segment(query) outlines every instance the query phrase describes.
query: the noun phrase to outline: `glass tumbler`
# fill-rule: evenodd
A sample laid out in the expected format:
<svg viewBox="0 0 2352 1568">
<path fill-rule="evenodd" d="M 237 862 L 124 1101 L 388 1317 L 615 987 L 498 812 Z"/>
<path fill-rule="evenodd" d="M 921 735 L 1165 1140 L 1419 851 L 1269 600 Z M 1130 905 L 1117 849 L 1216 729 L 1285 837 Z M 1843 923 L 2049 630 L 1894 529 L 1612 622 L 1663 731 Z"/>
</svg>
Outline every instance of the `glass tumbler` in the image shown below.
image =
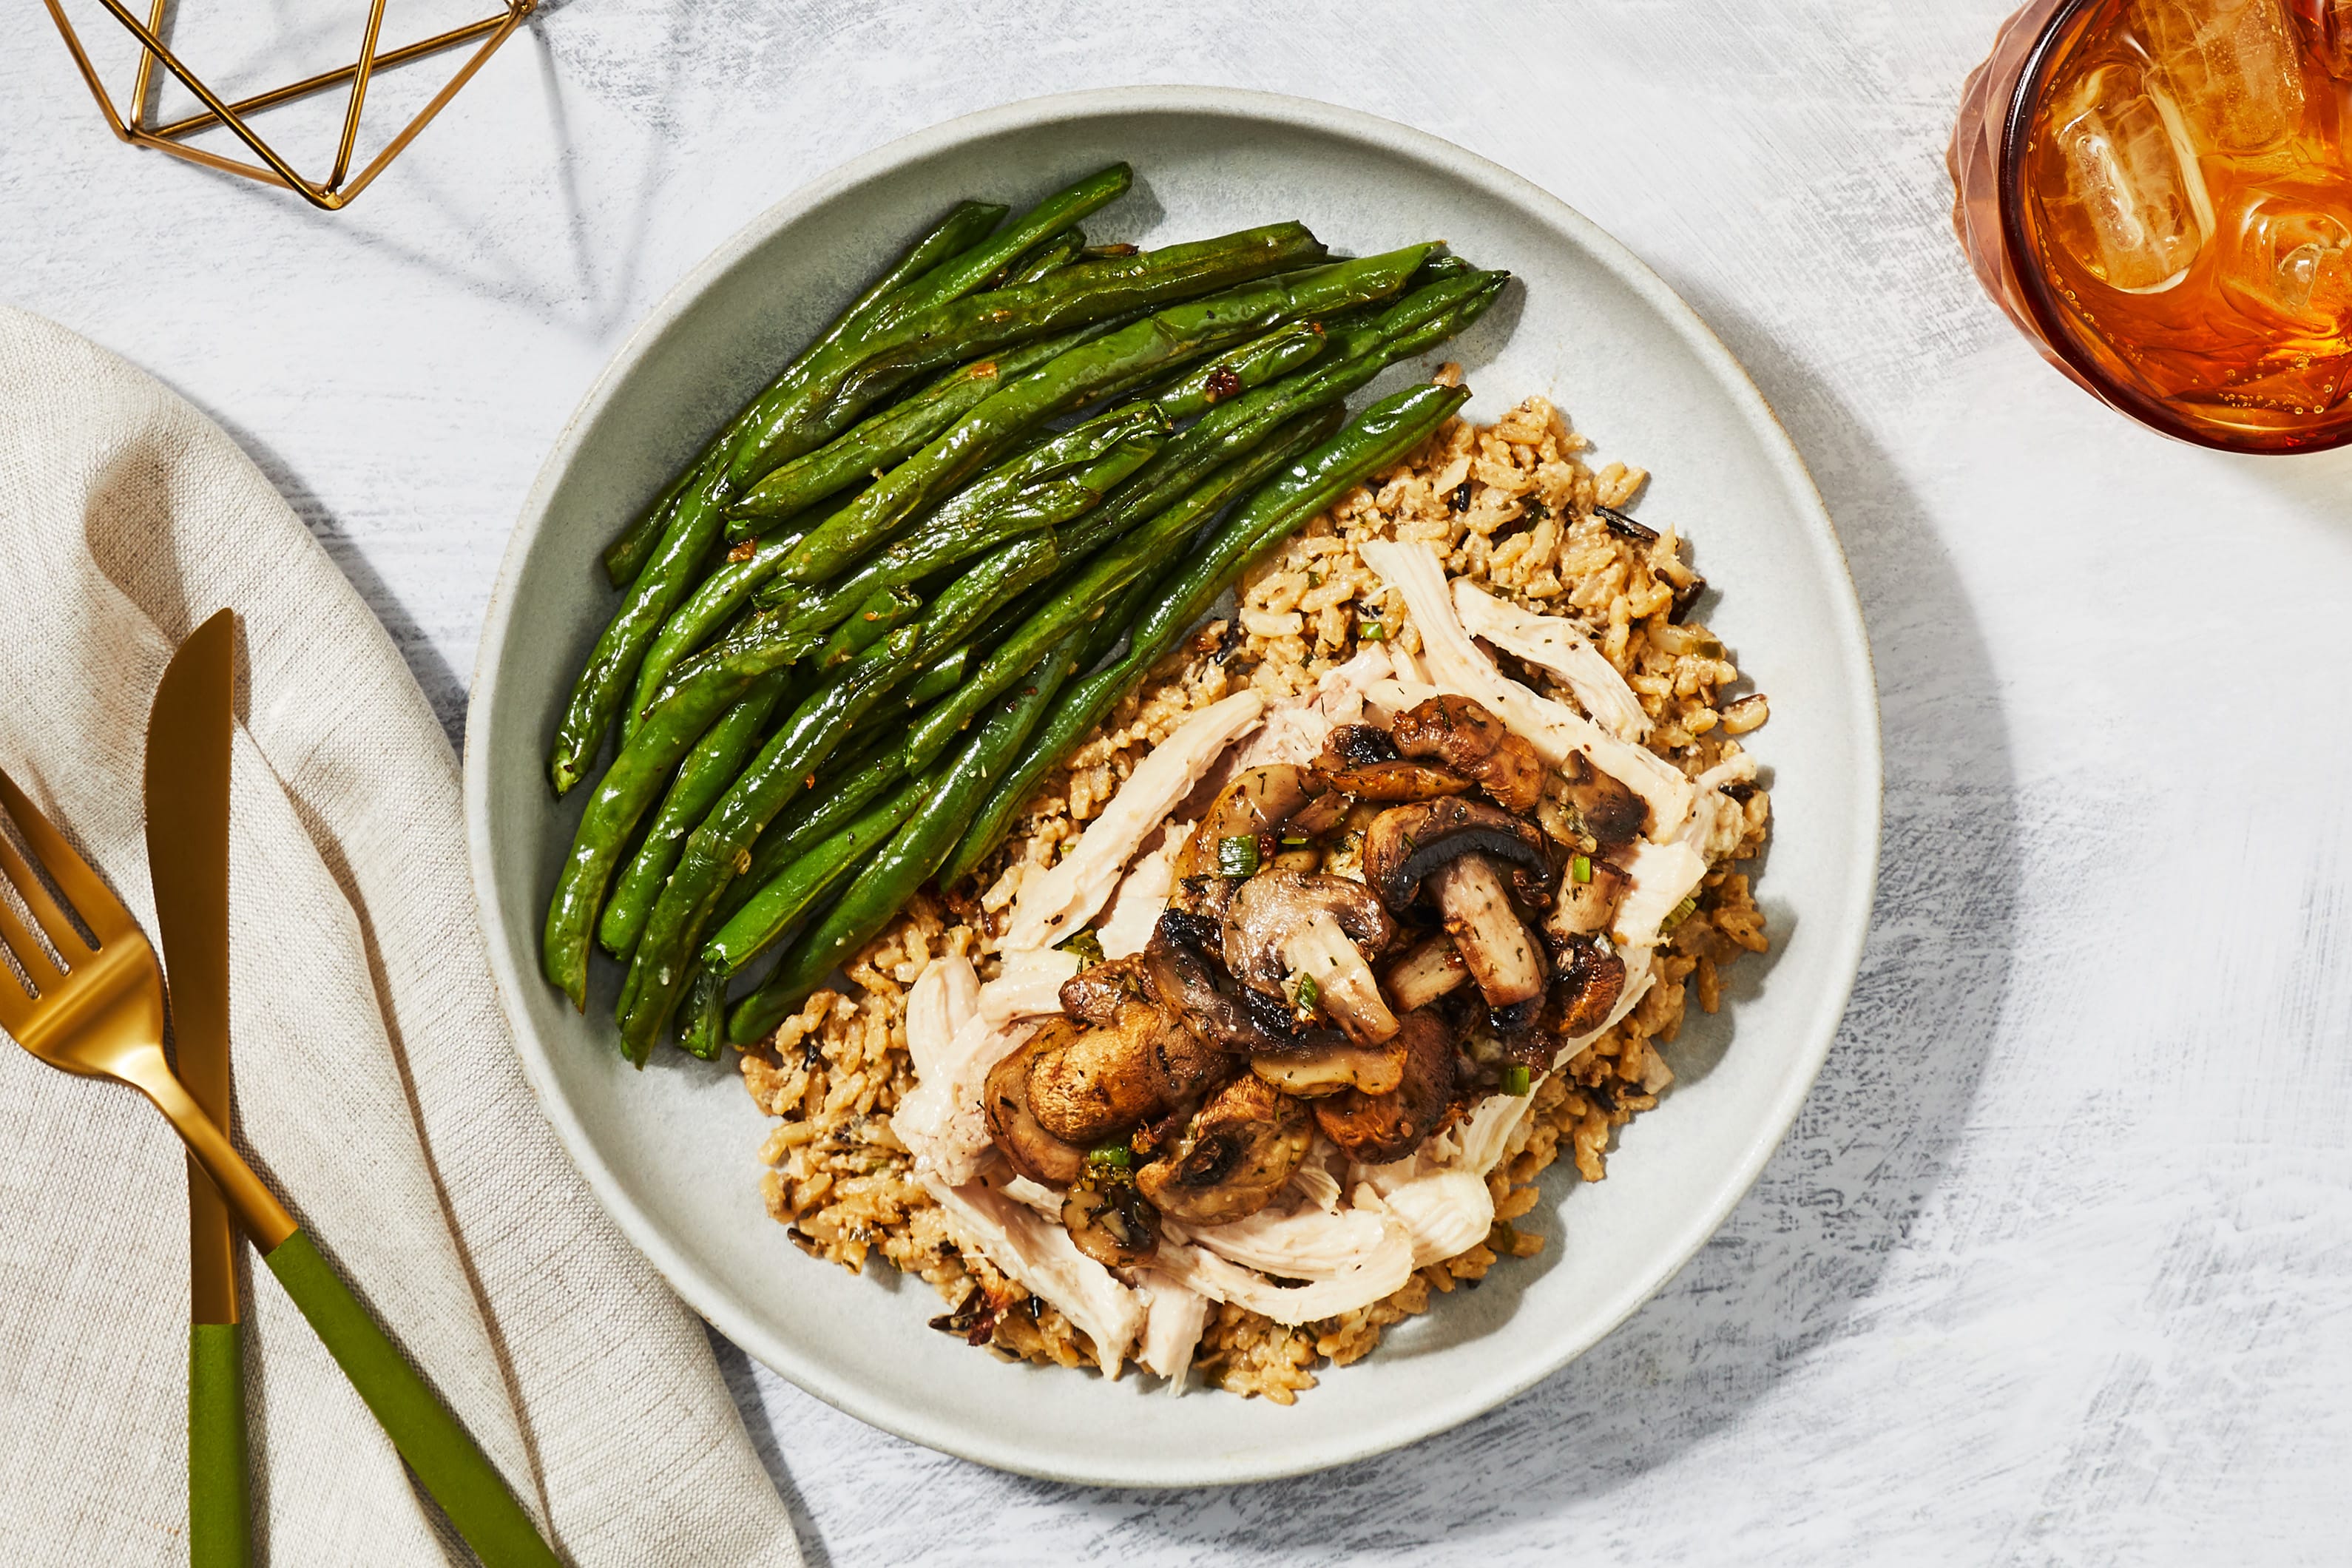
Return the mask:
<svg viewBox="0 0 2352 1568">
<path fill-rule="evenodd" d="M 1968 79 L 1947 161 L 1955 187 L 1954 227 L 1983 287 L 2054 366 L 2103 401 L 2159 431 L 2210 448 L 2263 453 L 2316 451 L 2352 443 L 2352 0 L 2032 0 L 2003 24 L 1991 54 Z"/>
</svg>

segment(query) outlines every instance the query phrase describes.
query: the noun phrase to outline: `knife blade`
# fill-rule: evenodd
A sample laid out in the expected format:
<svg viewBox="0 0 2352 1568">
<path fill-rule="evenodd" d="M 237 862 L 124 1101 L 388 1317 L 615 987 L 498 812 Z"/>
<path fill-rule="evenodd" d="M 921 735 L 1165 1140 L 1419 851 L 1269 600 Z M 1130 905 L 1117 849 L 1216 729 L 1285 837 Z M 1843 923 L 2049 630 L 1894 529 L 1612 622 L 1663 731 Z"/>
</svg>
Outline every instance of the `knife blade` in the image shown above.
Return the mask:
<svg viewBox="0 0 2352 1568">
<path fill-rule="evenodd" d="M 171 660 L 152 704 L 144 765 L 145 831 L 165 973 L 177 1075 L 209 1117 L 225 1129 L 231 1125 L 231 1065 L 228 1010 L 228 875 L 229 785 L 236 625 L 233 613 L 223 609 L 194 631 Z M 226 1206 L 209 1178 L 191 1161 L 188 1168 L 191 1256 L 190 1542 L 194 1568 L 242 1568 L 249 1560 L 249 1510 L 235 1231 Z"/>
</svg>

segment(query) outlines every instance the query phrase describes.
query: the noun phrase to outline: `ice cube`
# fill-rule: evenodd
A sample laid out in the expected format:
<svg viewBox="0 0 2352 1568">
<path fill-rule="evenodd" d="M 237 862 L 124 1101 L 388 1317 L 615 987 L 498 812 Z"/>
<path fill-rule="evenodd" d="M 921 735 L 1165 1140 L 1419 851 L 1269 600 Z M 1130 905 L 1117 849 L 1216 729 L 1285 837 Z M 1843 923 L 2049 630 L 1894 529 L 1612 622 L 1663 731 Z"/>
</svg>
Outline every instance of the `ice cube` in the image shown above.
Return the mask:
<svg viewBox="0 0 2352 1568">
<path fill-rule="evenodd" d="M 2294 0 L 2294 11 L 2311 42 L 2314 54 L 2325 69 L 2338 79 L 2352 79 L 2352 0 Z"/>
<path fill-rule="evenodd" d="M 2210 227 L 2210 210 L 2195 162 L 2179 145 L 2166 114 L 2137 68 L 2108 65 L 2092 72 L 2062 104 L 2055 138 L 2072 202 L 2053 205 L 2049 216 L 2058 240 L 2097 276 L 2114 288 L 2133 292 L 2155 292 L 2173 286 L 2189 269 Z"/>
<path fill-rule="evenodd" d="M 2237 226 L 2236 242 L 2217 258 L 2216 271 L 2222 291 L 2241 309 L 2268 323 L 2311 334 L 2335 334 L 2352 322 L 2352 209 L 2329 202 L 2316 192 L 2303 190 L 2257 191 L 2251 197 Z"/>
<path fill-rule="evenodd" d="M 2181 110 L 2200 149 L 2245 154 L 2265 151 L 2286 140 L 2300 121 L 2305 102 L 2296 36 L 2281 0 L 2139 0 L 2135 13 L 2138 32 L 2166 87 Z"/>
</svg>

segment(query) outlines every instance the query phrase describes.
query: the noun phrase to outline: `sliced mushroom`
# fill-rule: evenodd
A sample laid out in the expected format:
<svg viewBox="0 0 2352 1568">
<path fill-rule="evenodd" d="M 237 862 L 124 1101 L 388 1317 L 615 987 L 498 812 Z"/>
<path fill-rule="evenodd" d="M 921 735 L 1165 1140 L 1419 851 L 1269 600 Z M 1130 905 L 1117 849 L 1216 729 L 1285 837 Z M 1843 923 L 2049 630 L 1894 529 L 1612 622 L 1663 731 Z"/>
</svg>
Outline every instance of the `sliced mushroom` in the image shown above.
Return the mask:
<svg viewBox="0 0 2352 1568">
<path fill-rule="evenodd" d="M 1035 1037 L 1027 1082 L 1027 1103 L 1045 1131 L 1066 1142 L 1087 1145 L 1156 1113 L 1223 1074 L 1230 1054 L 1204 1041 L 1184 1026 L 1181 1015 L 1157 999 L 1147 985 L 1138 985 L 1142 994 L 1122 990 L 1106 1026 L 1088 1026 L 1078 1019 L 1055 1019 Z"/>
<path fill-rule="evenodd" d="M 1012 1052 L 991 1071 L 983 1083 L 983 1114 L 992 1142 L 1018 1173 L 1050 1186 L 1062 1187 L 1076 1180 L 1084 1169 L 1086 1150 L 1060 1140 L 1045 1131 L 1031 1112 L 1027 1099 L 1027 1083 L 1036 1037 Z"/>
<path fill-rule="evenodd" d="M 1366 1164 L 1388 1163 L 1407 1157 L 1445 1123 L 1454 1091 L 1458 1066 L 1453 1031 L 1434 1010 L 1411 1012 L 1402 1020 L 1398 1040 L 1404 1047 L 1405 1065 L 1398 1088 L 1375 1096 L 1353 1090 L 1313 1103 L 1315 1125 L 1350 1158 Z"/>
<path fill-rule="evenodd" d="M 1391 911 L 1402 913 L 1413 903 L 1428 873 L 1467 854 L 1476 853 L 1513 868 L 1516 877 L 1548 892 L 1552 872 L 1544 837 L 1533 826 L 1482 801 L 1452 799 L 1390 807 L 1376 817 L 1367 831 L 1363 852 L 1364 877 Z"/>
<path fill-rule="evenodd" d="M 1622 996 L 1628 973 L 1623 960 L 1603 942 L 1585 941 L 1570 944 L 1557 956 L 1554 966 L 1557 978 L 1551 992 L 1559 1015 L 1554 1029 L 1560 1039 L 1571 1039 L 1592 1033 L 1605 1022 Z"/>
<path fill-rule="evenodd" d="M 1375 725 L 1360 723 L 1335 726 L 1327 738 L 1324 755 L 1319 763 L 1328 773 L 1397 761 L 1400 755 L 1395 742 L 1389 731 Z"/>
<path fill-rule="evenodd" d="M 1262 1054 L 1252 1058 L 1252 1069 L 1261 1078 L 1287 1093 L 1304 1099 L 1318 1098 L 1353 1089 L 1370 1094 L 1384 1093 L 1399 1086 L 1406 1059 L 1402 1045 L 1394 1037 L 1378 1047 L 1364 1047 L 1342 1041 L 1307 1053 L 1276 1055 Z"/>
<path fill-rule="evenodd" d="M 1597 858 L 1586 858 L 1587 879 L 1580 883 L 1575 878 L 1576 863 L 1572 860 L 1563 877 L 1555 904 L 1545 923 L 1548 933 L 1565 939 L 1593 934 L 1608 930 L 1619 904 L 1632 881 L 1627 872 L 1612 862 Z"/>
<path fill-rule="evenodd" d="M 1315 1123 L 1306 1105 L 1251 1074 L 1244 1074 L 1213 1096 L 1194 1115 L 1166 1157 L 1140 1167 L 1136 1184 L 1160 1213 L 1187 1224 L 1210 1225 L 1243 1218 L 1260 1211 L 1282 1189 L 1309 1150 Z"/>
<path fill-rule="evenodd" d="M 1604 850 L 1623 845 L 1640 836 L 1646 819 L 1647 805 L 1631 787 L 1599 768 L 1582 752 L 1571 752 L 1562 771 L 1562 796 L 1582 829 Z"/>
<path fill-rule="evenodd" d="M 1475 780 L 1496 804 L 1516 814 L 1533 810 L 1542 792 L 1544 770 L 1541 759 L 1528 741 L 1514 732 L 1483 705 L 1467 697 L 1442 693 L 1397 715 L 1391 736 L 1400 754 L 1406 758 L 1439 758 L 1450 771 Z"/>
<path fill-rule="evenodd" d="M 1485 855 L 1465 854 L 1431 872 L 1426 883 L 1442 914 L 1445 930 L 1491 1007 L 1504 1008 L 1541 996 L 1546 985 L 1546 953 L 1511 906 L 1504 880 Z"/>
<path fill-rule="evenodd" d="M 1063 984 L 1058 994 L 1063 1011 L 1103 1028 L 1116 1026 L 1122 1004 L 1132 999 L 1151 1000 L 1153 995 L 1140 958 L 1130 957 L 1096 963 Z"/>
<path fill-rule="evenodd" d="M 1244 881 L 1230 905 L 1223 931 L 1223 956 L 1229 972 L 1249 988 L 1322 1013 L 1359 1045 L 1375 1045 L 1395 1033 L 1396 1020 L 1381 994 L 1366 957 L 1383 949 L 1394 928 L 1378 898 L 1361 884 L 1336 877 L 1267 870 Z M 1307 981 L 1312 983 L 1312 995 L 1301 997 Z"/>
<path fill-rule="evenodd" d="M 1222 926 L 1199 914 L 1173 908 L 1163 913 L 1141 957 L 1155 993 L 1163 1003 L 1181 1013 L 1189 1029 L 1210 1047 L 1246 1052 L 1286 1049 L 1293 1042 L 1289 1027 L 1272 1028 L 1254 1016 L 1244 1001 L 1221 987 L 1222 971 L 1208 954 L 1223 952 Z"/>
<path fill-rule="evenodd" d="M 1089 1164 L 1083 1175 L 1070 1186 L 1065 1196 L 1061 1216 L 1066 1230 L 1080 1251 L 1110 1268 L 1129 1268 L 1147 1261 L 1157 1249 L 1160 1237 L 1159 1215 L 1137 1186 L 1130 1172 L 1121 1168 Z"/>
<path fill-rule="evenodd" d="M 1417 762 L 1395 761 L 1346 769 L 1328 775 L 1334 788 L 1359 798 L 1384 802 L 1417 801 L 1465 794 L 1475 787 L 1472 781 L 1445 770 Z"/>
<path fill-rule="evenodd" d="M 1387 972 L 1385 987 L 1396 1008 L 1408 1012 L 1423 1007 L 1458 988 L 1469 979 L 1469 973 L 1451 938 L 1440 931 L 1416 946 Z"/>
<path fill-rule="evenodd" d="M 1177 875 L 1180 879 L 1219 874 L 1219 847 L 1225 839 L 1272 834 L 1323 791 L 1311 787 L 1316 781 L 1313 770 L 1298 764 L 1277 764 L 1245 770 L 1221 793 L 1202 819 L 1178 861 Z"/>
</svg>

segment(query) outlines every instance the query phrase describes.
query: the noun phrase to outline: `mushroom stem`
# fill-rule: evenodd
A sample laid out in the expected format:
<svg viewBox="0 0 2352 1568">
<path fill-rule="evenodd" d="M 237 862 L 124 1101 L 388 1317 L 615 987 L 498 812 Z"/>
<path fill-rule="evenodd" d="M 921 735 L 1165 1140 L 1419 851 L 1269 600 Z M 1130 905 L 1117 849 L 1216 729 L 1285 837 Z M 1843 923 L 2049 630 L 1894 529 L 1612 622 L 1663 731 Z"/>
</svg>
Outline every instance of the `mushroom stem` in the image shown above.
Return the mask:
<svg viewBox="0 0 2352 1568">
<path fill-rule="evenodd" d="M 1428 880 L 1443 917 L 1444 924 L 1489 1005 L 1500 1008 L 1539 995 L 1547 984 L 1543 954 L 1510 906 L 1502 877 L 1483 855 L 1464 855 L 1430 874 Z"/>
<path fill-rule="evenodd" d="M 1282 941 L 1281 954 L 1292 976 L 1292 992 L 1295 996 L 1299 976 L 1312 978 L 1320 1008 L 1358 1045 L 1376 1045 L 1394 1036 L 1400 1025 L 1380 992 L 1377 980 L 1357 947 L 1332 914 L 1320 909 L 1312 910 L 1299 928 Z"/>
</svg>

